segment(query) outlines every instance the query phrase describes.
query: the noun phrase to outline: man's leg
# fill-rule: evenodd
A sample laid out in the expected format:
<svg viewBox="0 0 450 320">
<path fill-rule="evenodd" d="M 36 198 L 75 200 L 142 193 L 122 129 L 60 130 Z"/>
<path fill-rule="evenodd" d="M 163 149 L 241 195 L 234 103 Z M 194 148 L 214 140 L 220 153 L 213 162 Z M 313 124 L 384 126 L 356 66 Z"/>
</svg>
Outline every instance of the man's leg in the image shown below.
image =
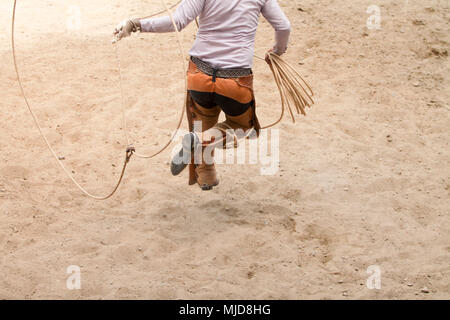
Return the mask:
<svg viewBox="0 0 450 320">
<path fill-rule="evenodd" d="M 190 173 L 189 184 L 199 183 L 203 190 L 209 190 L 218 183 L 213 157 L 215 147 L 226 147 L 226 142 L 234 142 L 234 146 L 237 146 L 236 136 L 240 138 L 234 131 L 240 129 L 248 136 L 250 130 L 254 129 L 256 136 L 259 132 L 259 124 L 255 112 L 255 105 L 252 87 L 253 75 L 237 79 L 231 79 L 219 78 L 212 80 L 212 77 L 199 72 L 193 63 L 189 63 L 188 80 L 187 115 L 191 133 L 185 136 L 183 140 L 183 148 L 172 161 L 171 169 L 173 175 L 179 174 L 186 166 L 186 161 L 180 165 L 179 161 L 196 153 L 192 150 L 197 144 L 201 150 L 201 156 L 196 159 L 192 156 L 189 168 Z M 222 108 L 226 115 L 226 121 L 221 124 L 217 124 L 219 114 Z M 200 122 L 194 127 L 195 120 Z M 231 135 L 226 134 L 231 131 Z"/>
<path fill-rule="evenodd" d="M 198 183 L 203 190 L 209 190 L 218 185 L 219 181 L 218 181 L 213 157 L 215 156 L 213 151 L 210 155 L 205 155 L 206 144 L 202 143 L 198 146 L 201 147 L 201 154 L 199 150 L 195 150 L 199 157 L 196 157 L 195 162 L 195 177 Z M 203 136 L 203 133 L 211 129 L 217 124 L 219 115 L 221 111 L 220 107 L 205 108 L 194 102 L 194 108 L 192 108 L 192 117 L 194 124 L 194 132 L 196 132 L 200 138 L 201 143 L 207 141 Z"/>
</svg>

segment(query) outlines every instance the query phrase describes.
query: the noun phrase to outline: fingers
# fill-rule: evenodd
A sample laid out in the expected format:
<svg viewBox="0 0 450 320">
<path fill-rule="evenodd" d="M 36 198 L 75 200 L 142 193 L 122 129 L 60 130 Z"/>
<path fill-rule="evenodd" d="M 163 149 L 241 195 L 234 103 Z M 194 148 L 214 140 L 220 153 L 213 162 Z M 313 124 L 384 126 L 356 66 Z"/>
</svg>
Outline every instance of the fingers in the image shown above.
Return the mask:
<svg viewBox="0 0 450 320">
<path fill-rule="evenodd" d="M 273 48 L 271 49 L 269 49 L 266 54 L 265 59 L 266 63 L 267 62 L 270 66 L 271 64 L 270 54 L 273 53 Z"/>
<path fill-rule="evenodd" d="M 271 64 L 270 55 L 269 57 L 270 52 L 270 51 L 266 53 L 265 57 L 265 61 L 270 65 Z"/>
<path fill-rule="evenodd" d="M 125 37 L 129 35 L 126 29 L 127 24 L 127 20 L 125 20 L 123 21 L 117 25 L 118 26 L 114 29 L 113 33 L 116 37 L 116 39 L 112 42 L 114 43 L 121 40 L 124 36 Z"/>
<path fill-rule="evenodd" d="M 123 36 L 120 36 L 121 31 L 116 28 L 113 33 L 114 37 L 115 36 L 113 40 L 112 41 L 113 44 L 119 41 L 120 41 Z"/>
<path fill-rule="evenodd" d="M 130 20 L 124 20 L 115 28 L 113 33 L 116 37 L 115 41 L 112 42 L 114 43 L 121 40 L 121 39 L 129 36 L 134 32 L 138 30 L 134 23 Z"/>
<path fill-rule="evenodd" d="M 124 27 L 126 23 L 124 22 L 126 21 L 123 21 L 119 23 L 114 30 L 113 34 L 114 32 L 114 34 L 118 34 Z"/>
<path fill-rule="evenodd" d="M 121 31 L 116 35 L 117 39 L 117 41 L 119 41 L 123 38 L 128 36 L 129 34 L 127 33 L 123 30 Z"/>
<path fill-rule="evenodd" d="M 119 41 L 123 38 L 127 36 L 122 30 L 121 32 L 120 32 L 116 34 L 115 33 L 115 37 L 112 41 L 113 44 L 117 43 Z"/>
</svg>

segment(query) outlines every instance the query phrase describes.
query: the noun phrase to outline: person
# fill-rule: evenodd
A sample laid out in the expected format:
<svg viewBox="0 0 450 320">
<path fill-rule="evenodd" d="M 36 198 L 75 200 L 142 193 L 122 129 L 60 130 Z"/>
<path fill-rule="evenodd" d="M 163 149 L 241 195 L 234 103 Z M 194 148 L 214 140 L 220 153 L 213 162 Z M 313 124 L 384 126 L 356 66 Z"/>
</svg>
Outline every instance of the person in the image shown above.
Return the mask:
<svg viewBox="0 0 450 320">
<path fill-rule="evenodd" d="M 291 28 L 289 21 L 276 0 L 183 0 L 173 14 L 173 20 L 169 17 L 128 19 L 121 22 L 114 31 L 117 40 L 130 36 L 134 31 L 159 33 L 172 32 L 181 30 L 198 17 L 199 27 L 195 41 L 189 53 L 190 59 L 187 74 L 187 111 L 190 133 L 183 138 L 183 147 L 172 161 L 171 168 L 172 174 L 177 175 L 189 164 L 190 168 L 189 185 L 197 183 L 204 190 L 210 190 L 219 184 L 213 158 L 215 151 L 210 149 L 209 158 L 205 151 L 211 143 L 221 141 L 212 130 L 217 128 L 225 138 L 227 130 L 254 130 L 258 135 L 260 127 L 255 110 L 255 101 L 253 89 L 253 62 L 255 37 L 261 13 L 275 30 L 275 44 L 266 55 L 266 60 L 269 64 L 268 54 L 271 50 L 278 55 L 284 54 L 287 49 Z M 225 113 L 226 121 L 217 123 L 221 110 Z M 194 149 L 203 151 L 202 156 L 194 158 Z"/>
</svg>

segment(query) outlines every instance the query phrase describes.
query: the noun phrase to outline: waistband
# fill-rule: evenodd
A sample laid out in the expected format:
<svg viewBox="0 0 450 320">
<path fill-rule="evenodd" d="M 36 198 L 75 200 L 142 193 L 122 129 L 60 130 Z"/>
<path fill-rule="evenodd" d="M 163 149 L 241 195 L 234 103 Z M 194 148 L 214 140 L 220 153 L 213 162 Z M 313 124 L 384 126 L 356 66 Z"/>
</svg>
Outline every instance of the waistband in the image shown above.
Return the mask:
<svg viewBox="0 0 450 320">
<path fill-rule="evenodd" d="M 252 75 L 252 69 L 243 68 L 229 69 L 215 69 L 212 67 L 207 63 L 195 57 L 191 56 L 191 61 L 196 65 L 199 70 L 206 74 L 210 76 L 221 78 L 237 78 Z"/>
</svg>

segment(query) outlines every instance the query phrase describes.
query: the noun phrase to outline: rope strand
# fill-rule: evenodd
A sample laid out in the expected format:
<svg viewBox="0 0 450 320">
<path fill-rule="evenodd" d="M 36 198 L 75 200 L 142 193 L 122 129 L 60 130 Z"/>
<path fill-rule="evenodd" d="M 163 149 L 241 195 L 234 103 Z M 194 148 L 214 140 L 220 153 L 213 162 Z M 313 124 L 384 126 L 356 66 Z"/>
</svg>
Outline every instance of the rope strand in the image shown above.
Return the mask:
<svg viewBox="0 0 450 320">
<path fill-rule="evenodd" d="M 296 113 L 306 115 L 305 108 L 310 107 L 314 104 L 313 98 L 314 94 L 310 86 L 293 67 L 276 54 L 271 51 L 268 55 L 270 61 L 269 66 L 272 72 L 276 84 L 280 94 L 281 106 L 281 115 L 276 121 L 269 125 L 262 127 L 262 129 L 267 129 L 276 125 L 281 122 L 284 116 L 286 107 L 289 111 L 292 121 L 295 123 L 293 108 L 294 106 Z M 265 61 L 265 59 L 255 55 L 256 58 Z"/>
<path fill-rule="evenodd" d="M 81 192 L 87 196 L 96 200 L 105 200 L 111 198 L 115 194 L 119 187 L 122 181 L 128 164 L 130 159 L 134 152 L 134 148 L 127 148 L 124 163 L 121 172 L 120 176 L 117 182 L 114 186 L 111 192 L 104 196 L 99 196 L 92 194 L 85 189 L 73 176 L 58 157 L 57 154 L 45 135 L 33 110 L 26 96 L 25 92 L 20 75 L 18 66 L 17 62 L 15 46 L 15 21 L 17 0 L 14 0 L 12 19 L 11 40 L 14 67 L 16 74 L 21 93 L 26 105 L 28 110 L 32 117 L 35 125 L 38 130 L 40 135 L 44 141 L 48 149 L 51 153 L 57 162 L 68 177 L 75 185 Z"/>
<path fill-rule="evenodd" d="M 156 13 L 144 18 L 150 18 L 165 12 L 169 15 L 175 30 L 177 36 L 177 40 L 179 48 L 180 55 L 182 63 L 182 70 L 185 70 L 185 58 L 184 51 L 181 39 L 180 32 L 177 26 L 172 14 L 170 10 L 176 6 L 182 1 L 180 1 L 173 5 L 169 8 L 167 4 L 164 0 L 161 0 L 165 8 L 165 10 Z M 137 158 L 148 159 L 154 158 L 166 150 L 172 143 L 176 137 L 182 125 L 183 120 L 185 113 L 186 106 L 184 102 L 181 114 L 179 119 L 175 130 L 169 140 L 165 143 L 161 149 L 154 153 L 149 155 L 141 154 L 135 151 L 134 154 Z M 124 93 L 122 81 L 123 81 L 122 73 L 121 69 L 120 58 L 118 54 L 118 50 L 116 47 L 116 57 L 118 64 L 119 72 L 120 80 L 119 78 L 122 97 L 122 105 L 121 105 L 123 121 L 123 126 L 125 135 L 128 145 L 131 144 L 130 140 L 130 136 L 128 132 L 127 123 L 125 113 L 124 96 L 123 98 Z M 185 94 L 187 94 L 187 76 L 184 77 L 185 83 Z M 187 97 L 185 95 L 185 102 Z"/>
</svg>

